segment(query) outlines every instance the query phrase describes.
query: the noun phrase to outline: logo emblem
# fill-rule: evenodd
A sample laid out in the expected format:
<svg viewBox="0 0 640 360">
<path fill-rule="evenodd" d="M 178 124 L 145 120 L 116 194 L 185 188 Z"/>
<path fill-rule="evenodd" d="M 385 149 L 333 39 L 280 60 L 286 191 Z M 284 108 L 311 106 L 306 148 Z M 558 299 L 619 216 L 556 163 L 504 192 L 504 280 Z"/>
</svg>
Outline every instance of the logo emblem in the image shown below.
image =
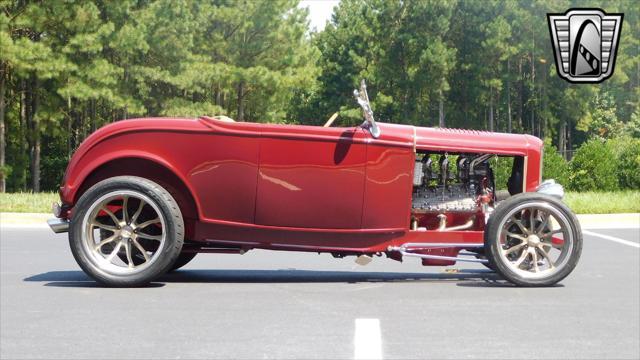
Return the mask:
<svg viewBox="0 0 640 360">
<path fill-rule="evenodd" d="M 561 78 L 573 83 L 599 83 L 609 78 L 613 73 L 618 45 L 621 24 L 623 19 L 623 14 L 606 14 L 600 9 L 572 9 L 563 14 L 547 14 L 548 21 L 554 52 L 557 72 Z"/>
</svg>

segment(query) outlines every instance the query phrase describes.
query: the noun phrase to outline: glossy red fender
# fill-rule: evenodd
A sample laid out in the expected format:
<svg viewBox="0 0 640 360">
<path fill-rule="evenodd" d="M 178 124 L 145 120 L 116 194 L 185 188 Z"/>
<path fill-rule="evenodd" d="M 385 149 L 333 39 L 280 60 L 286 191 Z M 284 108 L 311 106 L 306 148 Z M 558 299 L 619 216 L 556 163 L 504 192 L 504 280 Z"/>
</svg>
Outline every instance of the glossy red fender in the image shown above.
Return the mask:
<svg viewBox="0 0 640 360">
<path fill-rule="evenodd" d="M 120 121 L 101 128 L 84 141 L 70 161 L 60 191 L 63 204 L 72 209 L 89 176 L 105 164 L 124 159 L 141 159 L 159 165 L 176 176 L 193 199 L 198 218 L 189 232 L 193 240 L 215 245 L 349 253 L 380 252 L 405 242 L 450 242 L 475 243 L 482 242 L 482 231 L 462 231 L 442 232 L 409 230 L 412 188 L 413 166 L 416 150 L 489 153 L 525 157 L 525 189 L 532 192 L 540 181 L 541 140 L 530 136 L 459 130 L 423 128 L 405 125 L 379 124 L 383 135 L 375 139 L 363 128 L 329 128 L 309 126 L 226 122 L 211 118 L 203 117 L 199 119 L 154 118 Z M 119 175 L 116 166 L 113 175 Z"/>
</svg>

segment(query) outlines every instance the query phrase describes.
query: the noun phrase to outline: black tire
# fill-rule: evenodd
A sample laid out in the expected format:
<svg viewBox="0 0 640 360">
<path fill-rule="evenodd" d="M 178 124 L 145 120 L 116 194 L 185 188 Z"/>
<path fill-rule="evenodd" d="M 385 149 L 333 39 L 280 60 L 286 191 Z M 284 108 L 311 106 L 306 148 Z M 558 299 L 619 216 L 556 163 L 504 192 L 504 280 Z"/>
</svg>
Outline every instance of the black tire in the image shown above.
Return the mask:
<svg viewBox="0 0 640 360">
<path fill-rule="evenodd" d="M 486 256 L 483 248 L 477 249 L 479 248 L 472 248 L 466 250 L 470 252 L 477 254 L 475 255 L 476 259 L 486 260 L 487 258 Z M 490 262 L 483 262 L 482 265 L 488 269 L 495 272 L 495 268 L 493 266 Z"/>
<path fill-rule="evenodd" d="M 154 280 L 171 269 L 180 254 L 184 240 L 184 222 L 178 205 L 172 196 L 163 188 L 154 182 L 143 178 L 131 176 L 118 176 L 101 181 L 90 188 L 80 197 L 74 209 L 69 231 L 69 242 L 72 253 L 76 261 L 83 271 L 98 282 L 107 286 L 118 287 L 132 287 L 143 286 Z M 159 211 L 164 221 L 163 229 L 164 239 L 163 247 L 153 255 L 153 260 L 145 267 L 135 272 L 127 273 L 115 272 L 100 266 L 86 245 L 82 230 L 86 230 L 85 223 L 89 216 L 88 211 L 97 201 L 106 195 L 126 191 L 140 194 L 150 200 Z"/>
<path fill-rule="evenodd" d="M 574 270 L 580 258 L 583 243 L 580 225 L 575 215 L 561 200 L 541 193 L 522 193 L 511 197 L 499 203 L 489 220 L 484 235 L 485 253 L 495 271 L 507 280 L 517 285 L 526 287 L 551 286 L 562 280 Z M 567 252 L 561 266 L 553 269 L 549 275 L 535 278 L 524 276 L 511 267 L 500 253 L 502 245 L 499 240 L 504 222 L 511 213 L 522 206 L 526 209 L 527 205 L 535 206 L 535 204 L 546 204 L 557 211 L 560 217 L 564 217 L 565 222 L 568 227 L 566 230 L 572 239 L 571 245 L 567 247 Z M 534 245 L 525 245 L 526 248 Z M 535 227 L 540 226 L 536 223 Z"/>
<path fill-rule="evenodd" d="M 493 264 L 489 261 L 490 262 L 486 262 L 480 263 L 489 270 L 495 272 L 496 270 Z M 485 260 L 487 259 L 486 255 L 482 254 L 476 255 L 476 258 L 479 259 Z"/>
<path fill-rule="evenodd" d="M 184 252 L 180 254 L 171 268 L 170 271 L 174 271 L 179 269 L 188 264 L 197 254 L 196 252 Z"/>
</svg>

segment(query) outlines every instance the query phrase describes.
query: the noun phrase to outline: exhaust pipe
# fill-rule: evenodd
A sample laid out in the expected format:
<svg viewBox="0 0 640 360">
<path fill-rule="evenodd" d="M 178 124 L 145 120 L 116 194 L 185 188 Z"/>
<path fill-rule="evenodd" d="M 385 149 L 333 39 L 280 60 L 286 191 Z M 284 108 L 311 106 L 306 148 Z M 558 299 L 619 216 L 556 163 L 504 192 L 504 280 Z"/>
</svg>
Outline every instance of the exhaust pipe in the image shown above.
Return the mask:
<svg viewBox="0 0 640 360">
<path fill-rule="evenodd" d="M 52 219 L 47 220 L 47 223 L 54 233 L 63 233 L 68 232 L 69 228 L 69 221 L 64 219 L 54 218 Z"/>
<path fill-rule="evenodd" d="M 473 216 L 465 223 L 461 225 L 446 228 L 447 223 L 447 219 L 446 215 L 442 214 L 438 214 L 438 219 L 440 220 L 439 225 L 437 231 L 452 231 L 465 230 L 472 227 L 474 223 L 475 217 L 476 216 Z"/>
</svg>

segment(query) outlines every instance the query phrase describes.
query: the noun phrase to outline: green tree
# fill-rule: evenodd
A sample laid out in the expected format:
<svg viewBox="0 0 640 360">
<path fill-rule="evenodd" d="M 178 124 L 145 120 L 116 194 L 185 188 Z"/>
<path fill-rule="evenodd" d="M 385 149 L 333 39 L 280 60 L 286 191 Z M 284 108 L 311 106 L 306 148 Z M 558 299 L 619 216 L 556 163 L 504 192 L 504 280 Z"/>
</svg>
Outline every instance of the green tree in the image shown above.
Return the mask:
<svg viewBox="0 0 640 360">
<path fill-rule="evenodd" d="M 600 139 L 592 139 L 583 144 L 576 152 L 570 163 L 571 168 L 571 172 L 569 185 L 572 190 L 587 191 L 610 191 L 618 189 L 617 169 L 618 165 L 617 157 L 610 143 Z"/>
</svg>

